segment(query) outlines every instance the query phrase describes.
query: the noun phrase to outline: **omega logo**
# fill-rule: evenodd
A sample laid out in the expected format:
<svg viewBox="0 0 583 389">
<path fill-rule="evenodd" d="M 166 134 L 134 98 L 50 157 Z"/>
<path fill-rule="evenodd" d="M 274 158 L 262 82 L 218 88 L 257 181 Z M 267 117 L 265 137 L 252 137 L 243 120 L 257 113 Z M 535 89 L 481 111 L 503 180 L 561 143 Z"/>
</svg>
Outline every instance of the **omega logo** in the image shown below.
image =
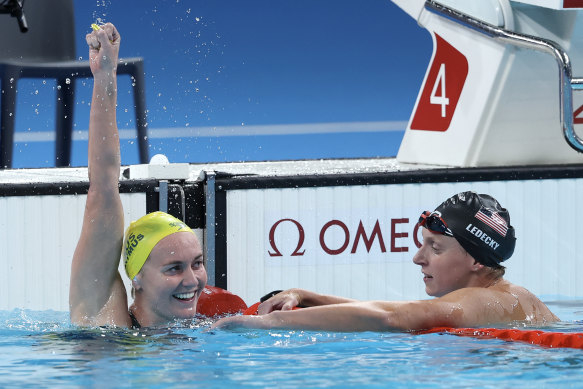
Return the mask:
<svg viewBox="0 0 583 389">
<path fill-rule="evenodd" d="M 353 239 L 351 241 L 351 234 L 347 224 L 340 220 L 334 219 L 325 223 L 321 228 L 319 232 L 318 240 L 320 248 L 328 255 L 338 255 L 344 253 L 350 246 L 350 253 L 355 254 L 359 250 L 361 240 L 369 253 L 376 240 L 381 253 L 387 253 L 387 247 L 379 219 L 377 219 L 370 233 L 367 232 L 361 219 L 360 220 Z M 269 243 L 272 249 L 267 251 L 270 257 L 280 257 L 284 256 L 277 246 L 275 239 L 275 232 L 279 225 L 284 222 L 290 222 L 298 229 L 298 239 L 296 247 L 290 255 L 293 256 L 303 256 L 306 250 L 302 249 L 306 238 L 305 231 L 301 223 L 296 220 L 289 218 L 285 218 L 277 221 L 272 225 L 269 231 Z M 409 237 L 409 233 L 402 231 L 407 228 L 399 225 L 409 223 L 409 218 L 394 218 L 390 220 L 390 230 L 385 232 L 390 237 L 389 242 L 389 252 L 409 252 L 409 247 L 403 246 L 403 242 L 397 240 Z M 331 247 L 326 243 L 325 238 L 327 231 L 332 228 L 339 228 L 344 238 L 342 243 L 337 247 Z M 415 223 L 412 236 L 413 241 L 417 248 L 421 247 L 421 243 L 418 238 L 418 233 L 419 225 Z"/>
<path fill-rule="evenodd" d="M 270 256 L 282 256 L 281 252 L 278 249 L 275 243 L 275 231 L 278 225 L 285 221 L 289 221 L 294 223 L 298 229 L 299 235 L 298 243 L 296 248 L 290 256 L 303 256 L 306 250 L 299 251 L 302 247 L 304 242 L 305 236 L 304 229 L 300 223 L 293 219 L 281 219 L 275 223 L 271 228 L 269 234 L 269 240 L 272 250 L 273 248 L 274 253 L 268 251 Z"/>
</svg>

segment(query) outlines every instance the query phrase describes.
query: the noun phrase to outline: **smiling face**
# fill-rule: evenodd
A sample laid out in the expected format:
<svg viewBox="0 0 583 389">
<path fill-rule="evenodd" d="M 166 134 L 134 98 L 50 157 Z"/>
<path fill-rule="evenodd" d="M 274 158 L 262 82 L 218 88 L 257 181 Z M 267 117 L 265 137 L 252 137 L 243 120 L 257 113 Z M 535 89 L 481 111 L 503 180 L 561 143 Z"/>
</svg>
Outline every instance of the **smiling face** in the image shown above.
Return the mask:
<svg viewBox="0 0 583 389">
<path fill-rule="evenodd" d="M 177 319 L 187 319 L 195 316 L 198 299 L 207 282 L 207 274 L 203 264 L 203 255 L 201 247 L 195 235 L 190 232 L 178 232 L 167 236 L 158 242 L 151 252 L 142 269 L 133 284 L 136 290 L 135 306 L 140 313 L 139 318 L 141 325 L 149 325 L 164 324 Z"/>
<path fill-rule="evenodd" d="M 414 263 L 421 266 L 421 270 L 424 276 L 424 280 L 426 287 L 426 293 L 431 296 L 440 297 L 457 289 L 479 285 L 479 270 L 484 267 L 473 259 L 461 246 L 455 238 L 432 232 L 422 227 L 423 240 L 423 244 L 413 258 Z"/>
</svg>

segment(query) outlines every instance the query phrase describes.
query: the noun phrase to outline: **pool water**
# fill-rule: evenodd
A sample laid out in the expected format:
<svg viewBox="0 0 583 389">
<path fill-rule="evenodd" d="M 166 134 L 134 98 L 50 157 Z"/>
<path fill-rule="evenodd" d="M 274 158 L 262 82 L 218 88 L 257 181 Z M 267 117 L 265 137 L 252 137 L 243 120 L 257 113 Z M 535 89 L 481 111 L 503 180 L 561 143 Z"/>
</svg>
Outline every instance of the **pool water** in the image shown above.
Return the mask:
<svg viewBox="0 0 583 389">
<path fill-rule="evenodd" d="M 336 333 L 293 331 L 209 331 L 210 320 L 189 325 L 181 324 L 162 330 L 80 329 L 69 324 L 68 312 L 14 310 L 0 313 L 0 387 L 137 387 L 152 388 L 175 387 L 278 387 L 285 388 L 308 387 L 399 387 L 448 388 L 477 386 L 497 388 L 534 385 L 538 387 L 579 386 L 583 379 L 583 350 L 562 348 L 554 349 L 517 342 L 461 337 L 443 334 L 412 335 L 405 333 Z M 583 332 L 583 323 L 577 321 L 583 316 L 583 301 L 573 302 L 548 302 L 549 306 L 563 321 L 543 330 L 569 332 Z"/>
</svg>

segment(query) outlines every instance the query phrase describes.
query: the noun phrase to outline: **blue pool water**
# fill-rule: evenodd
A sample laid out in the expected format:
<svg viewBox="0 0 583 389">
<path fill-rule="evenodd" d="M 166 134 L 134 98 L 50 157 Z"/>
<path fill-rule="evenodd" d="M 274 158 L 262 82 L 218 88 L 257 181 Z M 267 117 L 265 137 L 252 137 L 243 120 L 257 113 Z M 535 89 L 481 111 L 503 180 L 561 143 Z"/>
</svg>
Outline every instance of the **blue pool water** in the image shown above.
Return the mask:
<svg viewBox="0 0 583 389">
<path fill-rule="evenodd" d="M 412 387 L 434 388 L 449 387 L 555 387 L 578 386 L 583 378 L 583 351 L 575 349 L 551 349 L 518 342 L 469 338 L 438 334 L 414 335 L 403 333 L 336 333 L 289 331 L 208 331 L 209 322 L 189 326 L 182 325 L 155 332 L 105 329 L 79 329 L 69 324 L 67 312 L 39 312 L 15 310 L 10 312 L 0 312 L 0 387 L 142 387 L 151 388 L 174 387 L 279 387 L 283 388 L 310 387 Z M 579 321 L 583 305 L 549 303 L 551 307 L 564 321 L 544 330 L 571 332 L 583 332 L 583 326 Z"/>
</svg>

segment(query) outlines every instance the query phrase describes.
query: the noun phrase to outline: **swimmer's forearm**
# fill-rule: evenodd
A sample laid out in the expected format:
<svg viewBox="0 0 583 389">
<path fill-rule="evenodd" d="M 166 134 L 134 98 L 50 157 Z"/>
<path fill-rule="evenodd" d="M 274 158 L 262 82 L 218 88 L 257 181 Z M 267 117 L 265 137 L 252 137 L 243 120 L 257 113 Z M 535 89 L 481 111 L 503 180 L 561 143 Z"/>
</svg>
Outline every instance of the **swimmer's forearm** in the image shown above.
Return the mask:
<svg viewBox="0 0 583 389">
<path fill-rule="evenodd" d="M 364 331 L 385 331 L 393 329 L 388 326 L 388 321 L 387 312 L 376 308 L 372 306 L 366 306 L 361 303 L 350 304 L 329 305 L 304 309 L 293 311 L 276 311 L 266 316 L 272 316 L 269 320 L 272 328 L 316 330 L 341 332 Z"/>
<path fill-rule="evenodd" d="M 107 74 L 100 74 L 94 78 L 94 84 L 90 116 L 89 133 L 88 161 L 90 172 L 90 183 L 93 185 L 106 186 L 112 186 L 117 190 L 121 162 L 120 153 L 119 138 L 116 117 L 117 83 L 115 72 Z"/>
<path fill-rule="evenodd" d="M 238 328 L 272 329 L 314 330 L 343 332 L 366 331 L 390 331 L 403 330 L 397 326 L 393 325 L 393 313 L 376 302 L 358 302 L 323 306 L 290 311 L 275 311 L 269 314 L 261 316 L 236 316 L 223 319 L 216 323 L 214 327 L 227 329 Z"/>
<path fill-rule="evenodd" d="M 300 301 L 300 305 L 306 307 L 312 307 L 324 305 L 338 304 L 356 302 L 357 300 L 342 297 L 338 296 L 319 294 L 314 292 L 302 289 L 292 289 L 291 291 L 298 294 Z"/>
</svg>

